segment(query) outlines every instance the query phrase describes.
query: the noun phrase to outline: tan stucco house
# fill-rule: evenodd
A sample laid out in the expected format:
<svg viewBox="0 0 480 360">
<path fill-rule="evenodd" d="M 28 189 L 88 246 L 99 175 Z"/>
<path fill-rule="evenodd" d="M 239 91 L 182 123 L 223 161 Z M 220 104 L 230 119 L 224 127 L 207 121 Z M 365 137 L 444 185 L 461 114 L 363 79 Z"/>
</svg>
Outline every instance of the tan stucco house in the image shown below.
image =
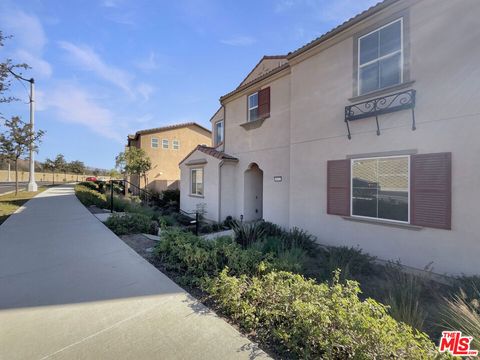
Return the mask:
<svg viewBox="0 0 480 360">
<path fill-rule="evenodd" d="M 127 146 L 134 146 L 143 149 L 149 157 L 152 163 L 152 168 L 147 174 L 147 188 L 157 191 L 162 191 L 166 189 L 177 189 L 180 178 L 180 171 L 178 167 L 178 163 L 199 144 L 211 145 L 211 132 L 202 126 L 193 122 L 137 131 L 134 135 L 129 135 L 127 139 Z M 137 186 L 145 187 L 145 183 L 144 178 L 140 179 L 136 176 L 132 176 L 131 181 Z"/>
<path fill-rule="evenodd" d="M 284 56 L 264 57 L 240 85 L 220 99 L 221 107 L 211 119 L 214 148 L 200 146 L 181 162 L 181 209 L 186 210 L 205 209 L 207 218 L 219 222 L 229 215 L 245 221 L 263 219 L 288 227 L 298 226 L 317 236 L 319 242 L 332 245 L 358 246 L 381 259 L 399 260 L 406 265 L 421 269 L 431 262 L 435 272 L 455 274 L 480 274 L 480 226 L 475 217 L 480 199 L 480 142 L 477 135 L 480 131 L 480 41 L 480 0 L 385 0 L 300 48 Z"/>
</svg>

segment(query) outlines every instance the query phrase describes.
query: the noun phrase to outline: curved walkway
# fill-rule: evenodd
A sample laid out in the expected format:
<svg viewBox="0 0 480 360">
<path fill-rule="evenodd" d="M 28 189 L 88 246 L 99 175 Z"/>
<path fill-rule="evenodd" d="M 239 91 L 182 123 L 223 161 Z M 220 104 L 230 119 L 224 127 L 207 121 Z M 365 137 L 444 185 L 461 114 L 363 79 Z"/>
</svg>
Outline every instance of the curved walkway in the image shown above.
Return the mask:
<svg viewBox="0 0 480 360">
<path fill-rule="evenodd" d="M 234 359 L 268 358 L 265 354 L 226 322 L 212 313 L 131 249 L 94 217 L 75 197 L 72 186 L 59 186 L 41 193 L 0 226 L 0 359 Z"/>
</svg>

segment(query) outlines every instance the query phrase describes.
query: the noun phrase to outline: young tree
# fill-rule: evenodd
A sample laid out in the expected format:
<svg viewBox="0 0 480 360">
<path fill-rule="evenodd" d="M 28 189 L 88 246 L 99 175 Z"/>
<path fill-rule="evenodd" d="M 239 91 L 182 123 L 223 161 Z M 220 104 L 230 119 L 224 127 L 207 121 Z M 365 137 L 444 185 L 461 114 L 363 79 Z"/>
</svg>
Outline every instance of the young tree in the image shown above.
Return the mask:
<svg viewBox="0 0 480 360">
<path fill-rule="evenodd" d="M 6 96 L 5 93 L 9 90 L 13 76 L 13 75 L 10 71 L 16 68 L 28 69 L 30 67 L 26 64 L 14 64 L 12 60 L 8 58 L 0 61 L 0 103 L 4 103 L 13 101 L 18 99 L 11 96 Z M 4 46 L 4 41 L 12 36 L 4 36 L 0 29 L 0 48 Z"/>
<path fill-rule="evenodd" d="M 3 158 L 14 163 L 15 177 L 15 195 L 18 195 L 18 161 L 20 157 L 27 154 L 31 148 L 35 151 L 39 150 L 37 145 L 44 133 L 42 130 L 32 131 L 31 125 L 23 122 L 18 116 L 14 116 L 9 120 L 5 120 L 4 123 L 5 132 L 0 135 L 0 152 Z"/>
<path fill-rule="evenodd" d="M 112 169 L 108 171 L 108 175 L 112 180 L 115 179 L 121 178 L 120 177 L 120 172 L 116 169 Z"/>
<path fill-rule="evenodd" d="M 58 154 L 53 160 L 48 158 L 46 160 L 44 166 L 46 170 L 50 170 L 52 172 L 53 180 L 53 184 L 55 184 L 55 174 L 56 172 L 64 170 L 66 166 L 66 162 L 63 154 Z"/>
<path fill-rule="evenodd" d="M 136 175 L 140 178 L 143 176 L 146 188 L 147 183 L 147 177 L 146 173 L 151 169 L 152 165 L 150 159 L 144 150 L 139 148 L 133 147 L 128 147 L 125 151 L 120 153 L 116 158 L 116 166 L 122 173 L 126 173 L 132 175 Z"/>
<path fill-rule="evenodd" d="M 85 168 L 86 168 L 83 162 L 76 160 L 78 161 L 73 161 L 68 164 L 68 170 L 77 175 L 77 177 L 76 181 L 78 182 L 78 175 L 82 174 L 85 172 Z"/>
</svg>

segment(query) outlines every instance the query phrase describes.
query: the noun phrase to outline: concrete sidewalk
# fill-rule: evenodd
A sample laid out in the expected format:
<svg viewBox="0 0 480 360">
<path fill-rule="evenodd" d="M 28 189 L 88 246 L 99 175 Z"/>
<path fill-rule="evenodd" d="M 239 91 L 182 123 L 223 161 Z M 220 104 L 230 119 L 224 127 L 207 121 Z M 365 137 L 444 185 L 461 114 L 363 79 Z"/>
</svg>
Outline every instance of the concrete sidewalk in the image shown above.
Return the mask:
<svg viewBox="0 0 480 360">
<path fill-rule="evenodd" d="M 269 358 L 262 351 L 223 320 L 210 312 L 159 271 L 134 252 L 92 215 L 75 197 L 72 186 L 59 186 L 48 190 L 29 201 L 21 211 L 7 219 L 0 227 L 0 359 L 217 359 L 240 359 Z"/>
</svg>

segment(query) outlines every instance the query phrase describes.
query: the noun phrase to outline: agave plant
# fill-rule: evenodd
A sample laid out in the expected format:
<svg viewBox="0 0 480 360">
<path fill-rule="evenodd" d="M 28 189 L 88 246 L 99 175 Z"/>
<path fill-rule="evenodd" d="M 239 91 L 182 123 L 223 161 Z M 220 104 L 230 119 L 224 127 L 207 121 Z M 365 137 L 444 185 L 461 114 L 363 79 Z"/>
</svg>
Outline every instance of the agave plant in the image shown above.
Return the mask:
<svg viewBox="0 0 480 360">
<path fill-rule="evenodd" d="M 264 238 L 265 231 L 263 227 L 261 222 L 254 222 L 250 223 L 238 222 L 236 221 L 232 223 L 232 228 L 234 232 L 236 242 L 240 244 L 243 248 L 247 248 L 249 246 L 253 243 L 259 241 Z"/>
</svg>

